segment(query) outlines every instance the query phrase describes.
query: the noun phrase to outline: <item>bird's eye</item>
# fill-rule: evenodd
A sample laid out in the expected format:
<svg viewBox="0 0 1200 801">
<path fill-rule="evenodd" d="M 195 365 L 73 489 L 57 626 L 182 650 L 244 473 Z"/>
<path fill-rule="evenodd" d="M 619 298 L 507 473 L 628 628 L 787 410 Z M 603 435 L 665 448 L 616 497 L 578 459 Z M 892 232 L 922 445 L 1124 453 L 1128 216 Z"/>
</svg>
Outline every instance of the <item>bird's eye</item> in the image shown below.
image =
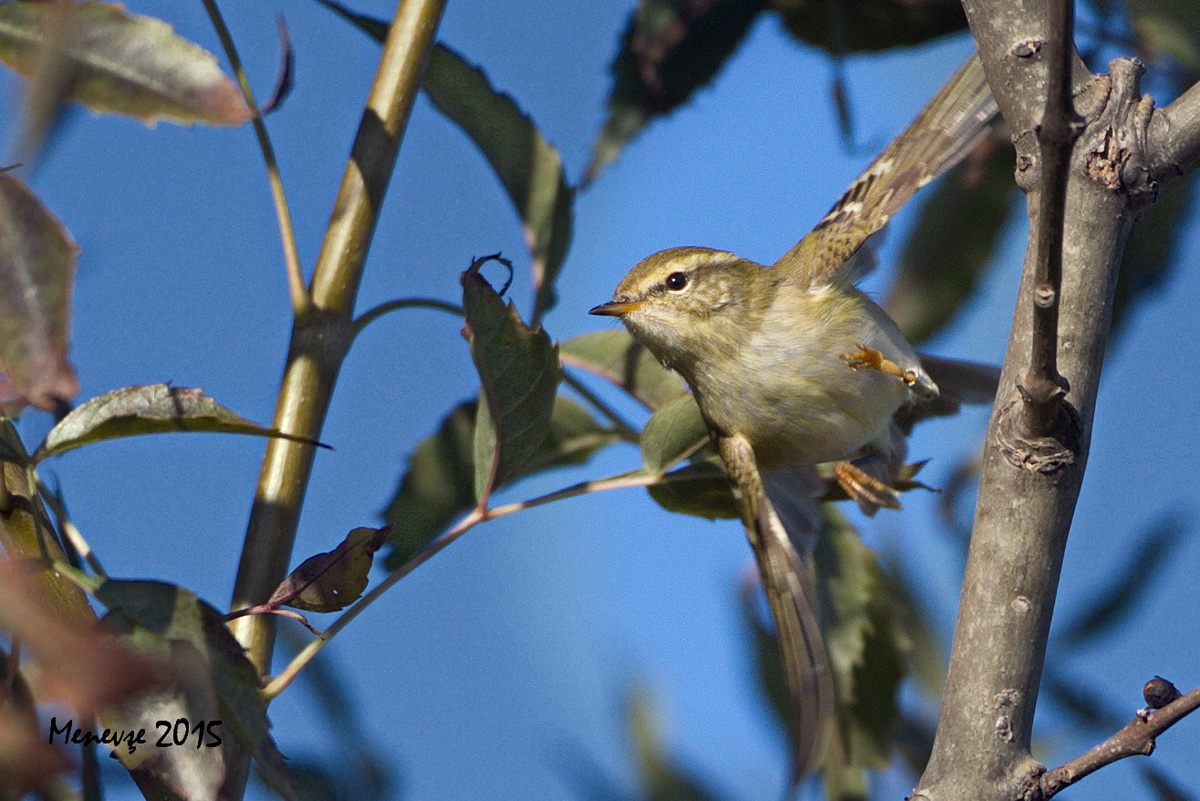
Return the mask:
<svg viewBox="0 0 1200 801">
<path fill-rule="evenodd" d="M 681 272 L 675 272 L 668 275 L 665 281 L 665 286 L 672 291 L 680 291 L 687 287 L 689 279 L 685 273 Z"/>
</svg>

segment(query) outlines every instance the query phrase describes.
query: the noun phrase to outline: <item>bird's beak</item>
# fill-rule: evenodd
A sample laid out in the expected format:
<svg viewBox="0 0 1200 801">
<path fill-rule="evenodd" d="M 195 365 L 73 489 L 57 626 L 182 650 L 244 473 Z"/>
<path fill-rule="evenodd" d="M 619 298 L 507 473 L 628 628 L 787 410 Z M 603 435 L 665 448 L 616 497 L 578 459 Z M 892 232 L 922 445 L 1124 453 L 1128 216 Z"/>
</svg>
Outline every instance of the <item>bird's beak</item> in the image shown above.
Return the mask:
<svg viewBox="0 0 1200 801">
<path fill-rule="evenodd" d="M 643 304 L 639 301 L 633 301 L 619 299 L 601 304 L 589 310 L 589 314 L 593 315 L 621 317 L 628 313 L 636 311 Z"/>
</svg>

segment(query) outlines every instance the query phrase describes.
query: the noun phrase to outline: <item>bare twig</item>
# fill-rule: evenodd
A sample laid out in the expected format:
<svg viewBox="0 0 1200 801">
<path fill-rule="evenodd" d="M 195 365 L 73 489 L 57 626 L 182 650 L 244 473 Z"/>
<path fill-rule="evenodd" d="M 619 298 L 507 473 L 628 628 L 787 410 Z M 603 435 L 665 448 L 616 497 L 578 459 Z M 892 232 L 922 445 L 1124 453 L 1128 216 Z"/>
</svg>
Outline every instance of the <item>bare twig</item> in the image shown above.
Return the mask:
<svg viewBox="0 0 1200 801">
<path fill-rule="evenodd" d="M 1176 723 L 1200 707 L 1200 688 L 1196 688 L 1161 708 L 1140 713 L 1124 727 L 1106 740 L 1066 763 L 1041 775 L 1025 798 L 1032 800 L 1045 801 L 1086 776 L 1105 766 L 1130 756 L 1149 755 L 1154 751 L 1156 738 Z"/>
<path fill-rule="evenodd" d="M 1021 420 L 1027 437 L 1051 437 L 1067 385 L 1057 368 L 1059 306 L 1062 281 L 1062 253 L 1067 177 L 1072 149 L 1078 132 L 1071 100 L 1070 61 L 1073 51 L 1073 0 L 1058 0 L 1049 4 L 1052 17 L 1050 28 L 1052 34 L 1043 46 L 1047 70 L 1047 87 L 1045 109 L 1036 131 L 1041 165 L 1034 244 L 1036 265 L 1030 360 L 1021 385 L 1023 399 Z"/>
<path fill-rule="evenodd" d="M 421 308 L 442 311 L 460 317 L 464 315 L 463 308 L 459 305 L 433 298 L 402 298 L 382 303 L 368 310 L 355 319 L 352 325 L 352 334 L 355 338 L 369 325 L 391 312 L 414 308 Z"/>
</svg>

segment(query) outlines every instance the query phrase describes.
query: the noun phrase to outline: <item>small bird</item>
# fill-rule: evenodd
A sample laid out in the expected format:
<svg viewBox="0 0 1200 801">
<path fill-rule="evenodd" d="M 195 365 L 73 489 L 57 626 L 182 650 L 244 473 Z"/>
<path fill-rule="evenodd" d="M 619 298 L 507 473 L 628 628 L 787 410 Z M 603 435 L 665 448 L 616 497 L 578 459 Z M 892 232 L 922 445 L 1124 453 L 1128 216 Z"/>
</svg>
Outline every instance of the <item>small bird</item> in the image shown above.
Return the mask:
<svg viewBox="0 0 1200 801">
<path fill-rule="evenodd" d="M 959 161 L 986 133 L 997 110 L 978 59 L 972 56 L 897 140 L 884 150 L 815 227 L 770 268 L 723 251 L 705 247 L 675 247 L 653 254 L 636 265 L 617 286 L 612 300 L 592 308 L 590 314 L 617 316 L 663 365 L 685 378 L 730 475 L 773 613 L 796 714 L 792 781 L 800 781 L 829 735 L 835 705 L 832 678 L 820 634 L 807 567 L 790 542 L 764 487 L 779 484 L 778 476 L 836 461 L 835 478 L 869 514 L 879 507 L 900 508 L 892 484 L 905 457 L 905 435 L 912 419 L 945 412 L 940 382 L 963 385 L 950 394 L 973 401 L 991 400 L 996 374 L 992 368 L 919 356 L 884 310 L 854 285 L 875 264 L 871 239 L 920 187 Z"/>
</svg>

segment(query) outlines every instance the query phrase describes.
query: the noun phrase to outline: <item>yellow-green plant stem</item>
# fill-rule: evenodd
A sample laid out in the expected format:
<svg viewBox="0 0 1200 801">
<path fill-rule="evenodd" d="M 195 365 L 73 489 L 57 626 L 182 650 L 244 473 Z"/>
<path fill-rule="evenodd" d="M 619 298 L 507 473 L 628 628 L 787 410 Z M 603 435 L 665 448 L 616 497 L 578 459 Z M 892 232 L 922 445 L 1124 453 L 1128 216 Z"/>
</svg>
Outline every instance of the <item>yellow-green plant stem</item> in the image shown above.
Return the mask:
<svg viewBox="0 0 1200 801">
<path fill-rule="evenodd" d="M 461 317 L 465 314 L 463 308 L 459 305 L 433 298 L 402 298 L 379 304 L 360 315 L 352 324 L 352 333 L 355 338 L 369 325 L 384 316 L 394 311 L 415 308 L 422 308 L 443 311 Z"/>
<path fill-rule="evenodd" d="M 291 218 L 276 157 L 266 128 L 231 35 L 215 0 L 202 0 L 236 78 L 244 98 L 252 113 L 252 122 L 266 168 L 279 228 L 290 297 L 294 316 L 299 320 L 309 312 L 311 303 L 303 277 Z"/>
<path fill-rule="evenodd" d="M 311 290 L 312 312 L 295 321 L 273 423 L 278 430 L 314 440 L 318 439 L 341 364 L 351 339 L 352 315 L 363 266 L 402 137 L 446 0 L 404 0 L 398 7 L 365 108 L 314 271 Z M 268 441 L 236 578 L 232 608 L 263 603 L 286 574 L 314 455 L 313 445 L 283 440 Z M 268 673 L 274 637 L 274 623 L 270 616 L 253 616 L 233 621 L 231 628 L 260 672 Z"/>
<path fill-rule="evenodd" d="M 353 339 L 353 310 L 369 246 L 446 0 L 404 0 L 398 4 L 336 198 L 313 274 L 308 312 L 295 318 L 273 422 L 278 431 L 318 440 L 343 359 Z M 315 452 L 314 445 L 273 439 L 267 443 L 241 555 L 231 604 L 234 609 L 264 602 L 287 573 Z M 269 673 L 275 630 L 274 615 L 254 615 L 231 621 L 230 628 L 261 675 Z M 250 757 L 234 745 L 228 751 L 223 795 L 233 801 L 243 798 Z"/>
</svg>

